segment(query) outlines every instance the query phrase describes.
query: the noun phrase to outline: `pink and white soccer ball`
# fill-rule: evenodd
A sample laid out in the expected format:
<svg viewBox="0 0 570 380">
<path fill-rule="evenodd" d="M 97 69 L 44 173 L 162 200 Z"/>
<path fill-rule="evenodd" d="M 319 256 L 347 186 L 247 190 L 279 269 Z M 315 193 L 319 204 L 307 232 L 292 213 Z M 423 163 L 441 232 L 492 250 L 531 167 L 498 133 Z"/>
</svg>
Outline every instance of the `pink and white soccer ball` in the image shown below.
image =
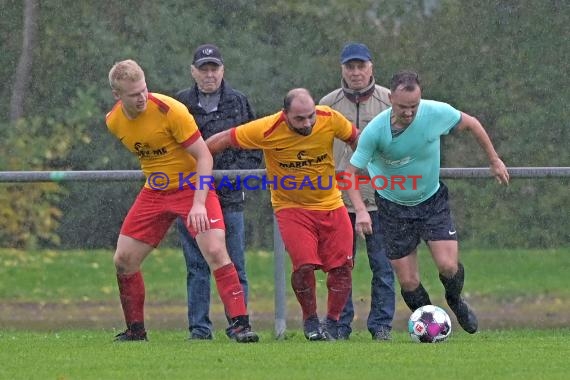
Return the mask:
<svg viewBox="0 0 570 380">
<path fill-rule="evenodd" d="M 445 341 L 451 334 L 451 324 L 449 316 L 442 308 L 432 305 L 426 305 L 415 310 L 410 317 L 408 323 L 408 331 L 412 340 L 412 341 L 420 343 L 433 343 Z"/>
</svg>

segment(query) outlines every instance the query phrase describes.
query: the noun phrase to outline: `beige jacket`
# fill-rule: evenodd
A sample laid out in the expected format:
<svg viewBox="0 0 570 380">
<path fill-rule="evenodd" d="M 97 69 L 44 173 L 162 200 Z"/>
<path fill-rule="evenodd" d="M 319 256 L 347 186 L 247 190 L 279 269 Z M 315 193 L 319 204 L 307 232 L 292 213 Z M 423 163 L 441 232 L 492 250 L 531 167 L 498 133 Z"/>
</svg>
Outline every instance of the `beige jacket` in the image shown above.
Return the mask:
<svg viewBox="0 0 570 380">
<path fill-rule="evenodd" d="M 327 105 L 343 114 L 349 120 L 361 131 L 365 128 L 368 123 L 378 114 L 382 111 L 390 107 L 389 93 L 389 89 L 375 84 L 373 81 L 368 88 L 363 90 L 358 93 L 347 88 L 343 80 L 342 82 L 343 88 L 336 89 L 322 98 L 318 104 Z M 346 169 L 353 152 L 351 148 L 342 141 L 335 139 L 334 144 L 334 158 L 336 169 L 338 172 Z M 374 198 L 374 189 L 369 185 L 360 187 L 363 199 L 368 211 L 377 210 Z M 342 191 L 342 198 L 349 212 L 354 212 L 351 202 L 345 191 Z"/>
</svg>

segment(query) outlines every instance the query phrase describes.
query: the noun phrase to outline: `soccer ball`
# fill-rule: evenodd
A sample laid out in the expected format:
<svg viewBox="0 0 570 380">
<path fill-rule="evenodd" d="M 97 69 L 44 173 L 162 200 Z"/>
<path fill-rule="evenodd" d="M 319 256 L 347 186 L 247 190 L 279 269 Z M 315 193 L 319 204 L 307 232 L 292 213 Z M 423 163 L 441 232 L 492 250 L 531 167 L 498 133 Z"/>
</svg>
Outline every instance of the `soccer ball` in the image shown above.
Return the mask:
<svg viewBox="0 0 570 380">
<path fill-rule="evenodd" d="M 426 305 L 419 308 L 413 312 L 408 321 L 408 331 L 412 340 L 412 341 L 420 343 L 435 343 L 444 341 L 451 335 L 451 324 L 449 316 L 442 308 L 432 305 Z"/>
</svg>

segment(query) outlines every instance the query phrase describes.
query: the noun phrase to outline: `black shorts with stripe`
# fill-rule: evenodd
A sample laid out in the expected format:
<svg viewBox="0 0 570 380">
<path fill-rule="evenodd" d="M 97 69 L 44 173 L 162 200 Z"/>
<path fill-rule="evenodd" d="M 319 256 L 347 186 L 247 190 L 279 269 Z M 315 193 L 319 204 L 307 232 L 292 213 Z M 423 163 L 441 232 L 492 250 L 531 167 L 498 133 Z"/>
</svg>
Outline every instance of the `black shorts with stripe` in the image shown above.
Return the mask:
<svg viewBox="0 0 570 380">
<path fill-rule="evenodd" d="M 382 198 L 376 192 L 376 200 L 381 228 L 384 234 L 384 239 L 387 256 L 392 260 L 404 257 L 411 253 L 419 244 L 421 240 L 428 241 L 457 240 L 457 232 L 455 228 L 452 215 L 449 207 L 448 190 L 444 183 L 440 181 L 440 187 L 437 192 L 424 202 L 414 206 L 401 205 Z"/>
</svg>

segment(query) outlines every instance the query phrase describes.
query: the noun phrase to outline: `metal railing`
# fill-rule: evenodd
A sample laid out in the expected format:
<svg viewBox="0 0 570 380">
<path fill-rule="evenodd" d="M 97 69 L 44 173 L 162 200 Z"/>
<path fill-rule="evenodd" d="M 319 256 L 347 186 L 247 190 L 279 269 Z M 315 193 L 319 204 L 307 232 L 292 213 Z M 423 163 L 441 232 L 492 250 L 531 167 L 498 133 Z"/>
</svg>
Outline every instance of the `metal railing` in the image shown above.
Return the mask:
<svg viewBox="0 0 570 380">
<path fill-rule="evenodd" d="M 88 171 L 0 171 L 0 183 L 5 182 L 54 182 L 77 181 L 123 181 L 144 180 L 144 176 L 141 170 L 92 170 Z M 570 177 L 570 167 L 512 167 L 508 169 L 511 178 L 551 178 Z M 492 176 L 488 168 L 480 167 L 473 168 L 442 168 L 440 173 L 442 178 L 483 178 Z M 265 169 L 258 169 L 254 170 L 220 170 L 214 171 L 214 178 L 219 179 L 223 177 L 231 178 L 237 175 L 247 175 L 260 176 L 266 174 Z"/>
</svg>

